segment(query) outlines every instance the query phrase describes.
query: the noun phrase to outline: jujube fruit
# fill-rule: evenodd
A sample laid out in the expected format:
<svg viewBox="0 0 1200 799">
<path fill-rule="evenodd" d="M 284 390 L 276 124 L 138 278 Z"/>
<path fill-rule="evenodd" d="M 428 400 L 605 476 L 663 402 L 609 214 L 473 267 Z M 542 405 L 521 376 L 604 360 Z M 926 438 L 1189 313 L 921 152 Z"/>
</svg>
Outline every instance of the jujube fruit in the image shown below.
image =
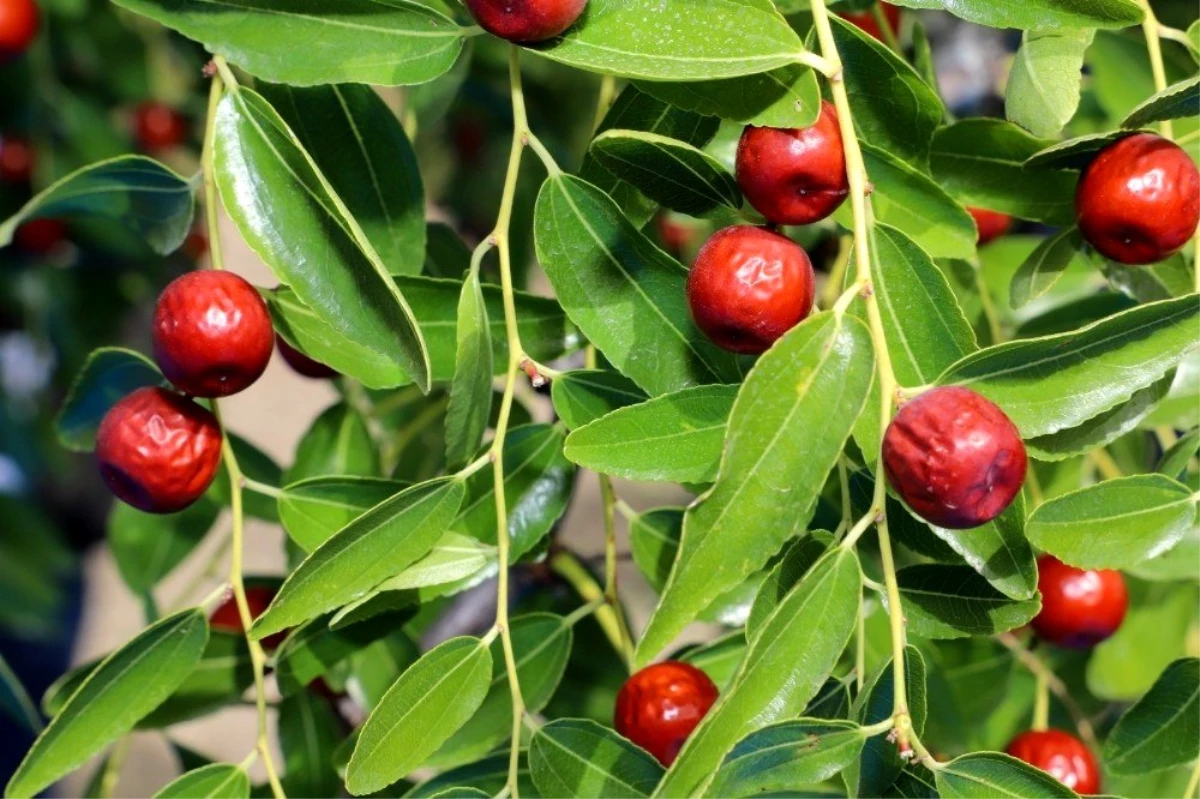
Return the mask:
<svg viewBox="0 0 1200 799">
<path fill-rule="evenodd" d="M 463 0 L 469 11 L 483 29 L 496 36 L 512 42 L 526 43 L 543 41 L 559 35 L 569 28 L 582 14 L 587 0 Z"/>
<path fill-rule="evenodd" d="M 1044 555 L 1038 558 L 1038 587 L 1042 596 L 1042 608 L 1031 624 L 1036 633 L 1043 639 L 1062 647 L 1081 649 L 1092 647 L 1111 636 L 1120 626 L 1128 608 L 1128 596 L 1124 578 L 1118 571 L 1081 569 L 1067 565 L 1050 555 Z"/>
<path fill-rule="evenodd" d="M 838 16 L 857 27 L 877 40 L 884 41 L 883 33 L 873 13 L 869 10 L 861 12 L 839 12 Z M 879 2 L 891 32 L 895 36 L 899 29 L 901 12 L 899 8 L 887 2 Z"/>
<path fill-rule="evenodd" d="M 27 184 L 31 179 L 33 168 L 33 150 L 25 140 L 14 137 L 2 137 L 0 141 L 0 181 L 13 184 Z"/>
<path fill-rule="evenodd" d="M 1195 233 L 1200 217 L 1200 172 L 1185 151 L 1171 141 L 1152 134 L 1140 133 L 1119 140 L 1103 148 L 1085 169 L 1077 187 L 1075 201 L 1077 221 L 1084 238 L 1101 254 L 1122 264 L 1139 265 L 1161 261 L 1179 250 Z"/>
<path fill-rule="evenodd" d="M 686 740 L 717 700 L 719 692 L 712 680 L 702 671 L 684 662 L 668 661 L 649 666 L 631 675 L 621 688 L 617 698 L 614 719 L 616 731 L 650 753 L 666 767 L 674 761 Z"/>
<path fill-rule="evenodd" d="M 807 128 L 793 129 L 747 126 L 740 139 L 736 157 L 736 179 L 747 201 L 769 221 L 777 224 L 796 225 L 810 224 L 829 216 L 847 197 L 849 189 L 842 139 L 834 106 L 824 100 L 817 121 Z"/>
<path fill-rule="evenodd" d="M 903 501 L 922 518 L 942 528 L 963 529 L 979 526 L 1002 514 L 1020 491 L 1026 474 L 1027 456 L 1017 428 L 998 406 L 970 389 L 950 386 L 930 389 L 903 405 L 888 427 L 883 440 L 883 460 L 888 481 Z"/>
<path fill-rule="evenodd" d="M 811 262 L 803 249 L 790 239 L 778 233 L 754 226 L 731 226 L 714 233 L 700 249 L 688 277 L 686 292 L 692 316 L 698 328 L 718 346 L 735 353 L 761 353 L 811 312 L 814 294 L 814 280 Z"/>
<path fill-rule="evenodd" d="M 311 358 L 288 344 L 285 339 L 277 334 L 276 340 L 279 351 L 284 360 L 294 371 L 303 376 L 314 379 L 332 378 L 337 376 L 338 372 L 330 367 Z"/>
<path fill-rule="evenodd" d="M 163 150 L 180 145 L 186 140 L 188 133 L 188 124 L 186 119 L 175 110 L 161 103 L 147 102 L 136 107 L 134 111 L 134 136 L 142 150 L 153 151 Z"/>
<path fill-rule="evenodd" d="M 1019 734 L 1006 746 L 1006 753 L 1049 774 L 1071 789 L 1080 794 L 1095 794 L 1101 791 L 1100 770 L 1094 756 L 1083 742 L 1069 733 L 1056 729 L 1032 730 Z"/>
<path fill-rule="evenodd" d="M 187 398 L 161 387 L 144 387 L 133 392 L 116 403 L 104 416 L 98 429 L 95 452 L 102 478 L 117 498 L 138 509 L 150 513 L 168 513 L 182 510 L 204 494 L 215 476 L 221 456 L 222 433 L 214 414 Z"/>
<path fill-rule="evenodd" d="M 975 221 L 977 229 L 977 245 L 982 246 L 1008 233 L 1012 225 L 1012 217 L 1003 213 L 980 208 L 968 207 L 967 210 Z"/>
<path fill-rule="evenodd" d="M 210 629 L 240 634 L 245 631 L 235 597 L 231 595 L 215 609 L 209 619 Z M 257 619 L 265 612 L 277 593 L 275 588 L 262 585 L 246 585 L 245 590 L 247 605 L 252 619 Z M 259 641 L 263 649 L 269 652 L 277 648 L 287 636 L 289 631 L 285 630 L 268 636 Z"/>
<path fill-rule="evenodd" d="M 0 0 L 0 62 L 21 55 L 33 41 L 40 27 L 40 11 L 34 0 Z"/>
<path fill-rule="evenodd" d="M 274 335 L 267 306 L 255 288 L 238 275 L 226 271 L 205 270 L 188 273 L 170 283 L 159 296 L 153 320 L 154 357 L 164 374 L 180 391 L 205 398 L 228 396 L 244 389 L 260 377 L 270 360 Z"/>
</svg>

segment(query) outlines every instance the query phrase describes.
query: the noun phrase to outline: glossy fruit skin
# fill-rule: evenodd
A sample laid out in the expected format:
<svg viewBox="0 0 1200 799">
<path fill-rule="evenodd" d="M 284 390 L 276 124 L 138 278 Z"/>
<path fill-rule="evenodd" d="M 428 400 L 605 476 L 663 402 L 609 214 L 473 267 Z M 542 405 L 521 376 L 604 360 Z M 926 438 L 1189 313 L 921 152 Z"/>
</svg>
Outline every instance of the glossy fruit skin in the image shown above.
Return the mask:
<svg viewBox="0 0 1200 799">
<path fill-rule="evenodd" d="M 274 335 L 267 306 L 255 288 L 241 277 L 226 271 L 203 270 L 188 273 L 170 283 L 159 296 L 153 322 L 154 357 L 164 375 L 183 392 L 200 397 L 223 397 L 242 391 L 260 377 L 270 360 Z"/>
<path fill-rule="evenodd" d="M 296 372 L 302 376 L 314 379 L 326 379 L 336 377 L 339 373 L 330 367 L 305 355 L 287 343 L 287 341 L 277 334 L 276 341 L 280 354 L 288 365 Z"/>
<path fill-rule="evenodd" d="M 1128 606 L 1128 594 L 1124 579 L 1120 572 L 1113 570 L 1087 570 L 1066 565 L 1049 554 L 1038 558 L 1038 586 L 1042 596 L 1042 608 L 1030 624 L 1039 637 L 1064 648 L 1085 649 L 1094 646 L 1114 634 L 1124 619 Z"/>
<path fill-rule="evenodd" d="M 156 151 L 178 146 L 186 140 L 188 133 L 188 122 L 182 115 L 168 106 L 155 102 L 145 102 L 136 107 L 134 111 L 134 136 L 139 146 L 145 151 Z"/>
<path fill-rule="evenodd" d="M 973 218 L 976 224 L 978 233 L 977 238 L 977 245 L 982 246 L 1008 233 L 1011 228 L 1013 220 L 1011 216 L 1003 213 L 980 208 L 968 207 L 967 210 Z"/>
<path fill-rule="evenodd" d="M 169 513 L 182 510 L 204 494 L 215 476 L 221 456 L 221 429 L 213 414 L 186 397 L 159 387 L 142 387 L 118 401 L 103 418 L 98 430 L 95 452 L 102 477 L 114 495 L 131 506 L 148 513 Z"/>
<path fill-rule="evenodd" d="M 237 605 L 235 597 L 231 595 L 215 609 L 209 619 L 210 629 L 239 634 L 245 632 Z M 248 608 L 252 619 L 257 619 L 263 614 L 277 593 L 276 588 L 260 585 L 245 585 L 245 591 Z M 266 637 L 260 640 L 262 647 L 269 652 L 277 648 L 287 636 L 289 631 L 285 630 Z"/>
<path fill-rule="evenodd" d="M 737 181 L 747 201 L 769 221 L 777 224 L 794 225 L 810 224 L 829 216 L 845 201 L 849 191 L 842 140 L 834 105 L 824 100 L 817 121 L 807 128 L 791 129 L 747 126 L 740 139 L 736 157 L 736 173 Z"/>
<path fill-rule="evenodd" d="M 977 393 L 961 387 L 949 386 L 930 389 L 903 405 L 887 429 L 883 442 L 883 460 L 889 483 L 905 503 L 922 518 L 938 526 L 953 529 L 975 528 L 999 516 L 1020 492 L 1027 470 L 1027 456 L 1017 428 L 999 407 Z"/>
<path fill-rule="evenodd" d="M 838 16 L 859 28 L 880 42 L 884 41 L 883 33 L 870 10 L 861 12 L 850 12 L 838 13 Z M 887 2 L 880 2 L 881 6 L 890 29 L 894 35 L 898 32 L 901 12 L 899 8 Z"/>
<path fill-rule="evenodd" d="M 41 19 L 40 11 L 34 0 L 0 0 L 0 62 L 21 55 L 29 46 L 39 31 Z"/>
<path fill-rule="evenodd" d="M 40 254 L 48 253 L 66 238 L 67 232 L 67 226 L 61 220 L 50 218 L 40 218 L 31 220 L 20 225 L 14 233 L 13 241 L 21 249 L 31 253 Z"/>
<path fill-rule="evenodd" d="M 0 141 L 0 181 L 12 184 L 28 184 L 32 176 L 34 159 L 32 147 L 25 140 L 14 137 L 2 137 Z"/>
<path fill-rule="evenodd" d="M 1016 736 L 1006 747 L 1006 753 L 1046 772 L 1079 794 L 1098 794 L 1101 790 L 1100 769 L 1092 753 L 1082 741 L 1066 732 L 1054 728 L 1040 731 L 1029 730 Z"/>
<path fill-rule="evenodd" d="M 719 697 L 719 690 L 704 672 L 686 663 L 675 661 L 667 661 L 646 667 L 629 677 L 618 694 L 613 724 L 619 733 L 647 751 L 666 767 L 675 760 L 688 737 Z"/>
<path fill-rule="evenodd" d="M 464 0 L 466 6 L 480 26 L 493 35 L 509 41 L 526 43 L 543 41 L 555 37 L 567 30 L 582 14 L 588 0 Z"/>
<path fill-rule="evenodd" d="M 699 329 L 718 346 L 735 353 L 761 353 L 811 312 L 814 293 L 814 278 L 810 259 L 799 245 L 781 234 L 754 226 L 730 226 L 714 233 L 699 250 L 689 275 L 686 291 L 692 318 Z"/>
<path fill-rule="evenodd" d="M 1158 262 L 1178 251 L 1194 234 L 1200 219 L 1200 172 L 1184 150 L 1172 142 L 1156 135 L 1140 133 L 1119 140 L 1101 150 L 1085 169 L 1077 187 L 1075 202 L 1077 219 L 1084 238 L 1101 254 L 1122 264 L 1139 265 Z"/>
</svg>

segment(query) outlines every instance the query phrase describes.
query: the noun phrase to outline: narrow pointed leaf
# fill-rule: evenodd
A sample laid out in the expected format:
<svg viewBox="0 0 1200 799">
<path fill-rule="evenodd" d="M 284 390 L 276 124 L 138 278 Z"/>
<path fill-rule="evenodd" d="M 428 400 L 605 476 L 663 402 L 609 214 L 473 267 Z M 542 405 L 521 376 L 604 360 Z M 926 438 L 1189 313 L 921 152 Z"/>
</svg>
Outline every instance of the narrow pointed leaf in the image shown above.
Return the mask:
<svg viewBox="0 0 1200 799">
<path fill-rule="evenodd" d="M 803 718 L 768 726 L 741 739 L 724 759 L 705 795 L 715 797 L 745 797 L 773 791 L 786 791 L 798 785 L 815 784 L 831 778 L 859 757 L 867 738 L 861 728 L 854 722 Z"/>
<path fill-rule="evenodd" d="M 884 735 L 875 735 L 866 740 L 861 758 L 847 769 L 843 777 L 852 794 L 858 796 L 881 796 L 900 774 L 906 763 L 894 743 Z M 893 659 L 889 658 L 875 673 L 856 699 L 853 716 L 860 725 L 868 726 L 890 718 L 894 712 L 895 674 Z M 924 732 L 927 714 L 926 666 L 923 657 L 915 647 L 909 646 L 904 649 L 906 694 L 913 731 L 919 738 Z"/>
<path fill-rule="evenodd" d="M 394 612 L 380 614 L 359 623 L 334 628 L 330 626 L 331 614 L 324 615 L 293 629 L 274 654 L 273 661 L 280 694 L 286 697 L 302 692 L 314 681 L 396 629 L 410 617 L 411 613 Z"/>
<path fill-rule="evenodd" d="M 293 464 L 280 478 L 286 484 L 320 476 L 346 476 L 375 477 L 380 472 L 379 456 L 364 416 L 345 402 L 339 402 L 322 412 L 304 434 L 297 446 Z"/>
<path fill-rule="evenodd" d="M 115 503 L 110 512 L 106 527 L 108 544 L 122 578 L 132 591 L 139 594 L 149 591 L 186 558 L 206 536 L 221 510 L 215 503 L 203 498 L 179 512 L 170 514 L 153 514 L 145 513 L 123 503 Z"/>
<path fill-rule="evenodd" d="M 1161 770 L 1192 762 L 1200 748 L 1200 662 L 1193 657 L 1174 661 L 1161 675 L 1147 694 L 1123 714 L 1105 741 L 1103 758 L 1107 767 L 1115 774 L 1135 775 Z"/>
<path fill-rule="evenodd" d="M 1039 28 L 1051 29 L 1096 28 L 1124 28 L 1140 23 L 1143 17 L 1143 11 L 1134 0 L 1023 0 L 1019 2 L 986 3 L 960 2 L 953 0 L 898 0 L 897 5 L 921 9 L 942 9 L 970 22 L 996 28 L 1026 29 Z"/>
<path fill-rule="evenodd" d="M 406 485 L 401 482 L 376 478 L 345 476 L 324 476 L 306 479 L 284 486 L 278 499 L 279 516 L 291 540 L 306 551 L 311 551 L 368 510 L 400 492 Z"/>
<path fill-rule="evenodd" d="M 909 633 L 923 638 L 940 639 L 993 635 L 1018 628 L 1032 620 L 1042 606 L 1037 598 L 1018 600 L 1010 599 L 996 590 L 980 575 L 969 567 L 925 564 L 903 568 L 897 574 L 903 610 Z"/>
<path fill-rule="evenodd" d="M 497 561 L 497 553 L 495 547 L 484 544 L 473 538 L 448 530 L 428 554 L 394 577 L 381 584 L 379 590 L 404 590 L 449 584 L 478 574 L 481 570 L 494 568 Z"/>
<path fill-rule="evenodd" d="M 20 681 L 4 658 L 0 655 L 0 711 L 8 715 L 10 719 L 21 724 L 34 733 L 40 733 L 43 727 L 43 723 L 36 706 Z"/>
<path fill-rule="evenodd" d="M 812 125 L 819 115 L 821 97 L 815 71 L 798 64 L 791 64 L 766 72 L 736 78 L 689 81 L 685 83 L 642 81 L 637 84 L 640 89 L 676 107 L 745 124 L 786 128 L 803 128 Z"/>
<path fill-rule="evenodd" d="M 833 537 L 826 531 L 817 530 L 789 544 L 780 560 L 771 570 L 759 588 L 744 628 L 748 639 L 756 638 L 763 624 L 778 605 L 820 559 L 833 543 Z"/>
<path fill-rule="evenodd" d="M 942 799 L 1070 799 L 1079 796 L 1054 777 L 1011 756 L 994 752 L 977 752 L 958 757 L 935 771 L 936 786 Z"/>
<path fill-rule="evenodd" d="M 1063 272 L 1078 256 L 1082 248 L 1082 238 L 1077 228 L 1070 227 L 1044 240 L 1021 265 L 1013 277 L 1010 287 L 1010 300 L 1012 307 L 1016 309 L 1043 295 L 1057 283 Z"/>
<path fill-rule="evenodd" d="M 185 773 L 154 794 L 154 799 L 247 799 L 250 795 L 250 780 L 244 769 L 237 765 L 221 763 L 214 763 Z"/>
<path fill-rule="evenodd" d="M 344 724 L 333 704 L 324 697 L 312 691 L 300 691 L 284 699 L 280 704 L 278 712 L 278 736 L 284 759 L 283 787 L 286 795 L 292 797 L 324 797 L 341 795 L 342 781 L 332 762 L 333 754 L 343 737 Z"/>
<path fill-rule="evenodd" d="M 534 783 L 543 796 L 568 796 L 583 799 L 642 799 L 649 796 L 663 774 L 663 769 L 653 757 L 612 730 L 590 720 L 578 719 L 559 719 L 542 726 L 531 740 L 529 752 L 530 769 Z"/>
<path fill-rule="evenodd" d="M 139 353 L 124 348 L 102 347 L 92 352 L 77 375 L 55 420 L 55 431 L 61 444 L 72 451 L 89 452 L 94 448 L 96 431 L 102 418 L 117 401 L 138 388 L 162 384 L 164 379 L 152 361 Z"/>
<path fill-rule="evenodd" d="M 1135 129 L 1160 121 L 1197 116 L 1200 112 L 1200 77 L 1193 77 L 1170 86 L 1147 99 L 1132 110 L 1122 123 L 1122 127 Z"/>
<path fill-rule="evenodd" d="M 491 338 L 486 308 L 476 268 L 471 271 L 464 283 L 458 305 L 456 330 L 457 344 L 454 375 L 450 388 L 450 399 L 446 417 L 446 465 L 452 469 L 462 466 L 479 447 L 486 429 L 491 409 L 493 368 Z"/>
<path fill-rule="evenodd" d="M 1105 446 L 1138 427 L 1168 395 L 1176 373 L 1173 369 L 1154 383 L 1133 393 L 1129 399 L 1074 427 L 1025 440 L 1027 453 L 1037 459 L 1047 461 L 1058 461 Z"/>
</svg>

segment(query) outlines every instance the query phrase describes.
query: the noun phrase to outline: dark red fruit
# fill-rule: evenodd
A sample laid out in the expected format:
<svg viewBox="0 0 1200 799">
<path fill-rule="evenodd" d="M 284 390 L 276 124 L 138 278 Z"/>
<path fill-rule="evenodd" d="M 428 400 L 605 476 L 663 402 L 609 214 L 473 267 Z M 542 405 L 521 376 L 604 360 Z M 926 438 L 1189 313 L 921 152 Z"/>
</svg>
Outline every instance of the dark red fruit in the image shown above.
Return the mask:
<svg viewBox="0 0 1200 799">
<path fill-rule="evenodd" d="M 718 346 L 736 353 L 761 353 L 811 312 L 814 294 L 814 276 L 809 258 L 800 246 L 785 236 L 759 227 L 731 226 L 714 233 L 700 249 L 690 272 L 686 289 L 691 314 L 698 328 Z"/>
<path fill-rule="evenodd" d="M 258 379 L 266 368 L 272 352 L 273 331 L 267 306 L 255 288 L 241 277 L 225 271 L 203 270 L 188 273 L 169 284 L 158 297 L 153 324 L 154 356 L 164 375 L 183 392 L 201 397 L 223 397 L 242 391 Z"/>
<path fill-rule="evenodd" d="M 0 140 L 0 181 L 13 184 L 27 184 L 31 179 L 33 167 L 33 150 L 25 140 L 12 137 L 5 137 Z M 0 0 L 1 5 L 5 0 Z"/>
<path fill-rule="evenodd" d="M 480 26 L 493 35 L 514 42 L 539 42 L 558 36 L 573 24 L 583 12 L 587 0 L 464 0 L 466 6 Z"/>
<path fill-rule="evenodd" d="M 183 396 L 159 387 L 143 387 L 121 399 L 106 413 L 99 426 L 95 451 L 102 477 L 115 496 L 136 508 L 149 513 L 168 513 L 182 510 L 201 496 L 213 481 L 220 459 L 222 436 L 220 426 L 212 413 Z"/>
<path fill-rule="evenodd" d="M 40 26 L 40 11 L 34 0 L 0 0 L 0 61 L 18 56 L 26 50 L 36 36 Z"/>
<path fill-rule="evenodd" d="M 617 697 L 614 719 L 615 727 L 619 733 L 647 751 L 666 766 L 674 761 L 689 735 L 702 720 L 719 696 L 719 690 L 704 672 L 686 663 L 669 661 L 647 667 L 635 673 L 624 683 Z"/>
<path fill-rule="evenodd" d="M 326 365 L 307 356 L 288 344 L 286 340 L 277 334 L 276 341 L 280 354 L 288 365 L 299 374 L 305 377 L 316 379 L 323 379 L 336 377 L 338 372 Z"/>
<path fill-rule="evenodd" d="M 1086 240 L 1104 256 L 1123 264 L 1138 265 L 1158 262 L 1178 251 L 1195 232 L 1200 219 L 1200 172 L 1185 151 L 1171 141 L 1152 134 L 1142 133 L 1126 137 L 1103 148 L 1086 168 L 1078 184 L 1075 201 L 1078 224 Z"/>
<path fill-rule="evenodd" d="M 188 133 L 188 124 L 186 119 L 176 111 L 168 106 L 155 102 L 148 102 L 137 106 L 134 112 L 134 135 L 138 144 L 143 150 L 152 151 L 163 150 L 180 145 L 186 140 Z"/>
<path fill-rule="evenodd" d="M 1089 648 L 1110 637 L 1120 626 L 1128 608 L 1128 595 L 1124 579 L 1120 572 L 1112 570 L 1085 570 L 1066 565 L 1050 555 L 1043 555 L 1038 560 L 1038 586 L 1042 596 L 1042 608 L 1031 624 L 1041 638 L 1063 647 L 1080 649 Z"/>
<path fill-rule="evenodd" d="M 1101 791 L 1100 769 L 1093 755 L 1082 741 L 1066 732 L 1054 728 L 1040 731 L 1031 730 L 1020 734 L 1011 741 L 1005 749 L 1008 754 L 1046 772 L 1079 794 L 1095 794 Z"/>
<path fill-rule="evenodd" d="M 748 202 L 768 220 L 776 224 L 799 225 L 814 223 L 830 215 L 847 198 L 849 187 L 842 141 L 836 111 L 831 103 L 823 101 L 819 117 L 812 126 L 801 129 L 789 129 L 747 126 L 740 139 L 736 159 L 737 180 Z"/>
<path fill-rule="evenodd" d="M 14 234 L 14 243 L 21 249 L 31 253 L 40 254 L 48 253 L 66 238 L 67 232 L 66 225 L 61 220 L 50 218 L 40 218 L 28 221 L 19 226 Z"/>
<path fill-rule="evenodd" d="M 842 12 L 837 15 L 859 28 L 877 40 L 884 41 L 883 33 L 872 12 L 868 10 L 861 12 Z M 894 37 L 899 30 L 900 18 L 901 13 L 899 8 L 887 2 L 880 2 L 881 6 L 889 27 Z"/>
<path fill-rule="evenodd" d="M 214 611 L 209 619 L 210 629 L 240 634 L 245 632 L 235 598 L 231 595 L 219 606 Z M 247 604 L 252 619 L 256 619 L 262 615 L 270 604 L 277 592 L 275 588 L 258 585 L 247 585 L 245 589 Z M 277 648 L 289 634 L 286 630 L 266 637 L 260 640 L 263 649 L 269 652 Z"/>
<path fill-rule="evenodd" d="M 1012 225 L 1012 217 L 1004 213 L 972 207 L 967 207 L 968 211 L 975 221 L 978 233 L 977 238 L 977 244 L 981 246 L 1008 233 Z"/>
<path fill-rule="evenodd" d="M 943 528 L 960 529 L 977 527 L 999 516 L 1019 493 L 1025 477 L 1028 459 L 1017 428 L 998 406 L 973 391 L 957 386 L 933 388 L 904 404 L 888 427 L 883 440 L 883 464 L 890 484 L 909 508 L 928 521 Z"/>
<path fill-rule="evenodd" d="M 207 236 L 202 232 L 198 230 L 194 230 L 188 234 L 181 246 L 182 252 L 190 259 L 194 262 L 200 261 L 208 252 L 208 243 Z"/>
</svg>

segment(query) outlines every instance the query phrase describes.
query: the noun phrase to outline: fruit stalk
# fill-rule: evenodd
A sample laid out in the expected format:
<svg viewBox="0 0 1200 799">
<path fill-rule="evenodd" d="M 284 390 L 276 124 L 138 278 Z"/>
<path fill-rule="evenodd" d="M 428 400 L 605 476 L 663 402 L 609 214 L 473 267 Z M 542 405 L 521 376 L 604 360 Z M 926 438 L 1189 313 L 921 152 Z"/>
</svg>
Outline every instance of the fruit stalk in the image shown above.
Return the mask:
<svg viewBox="0 0 1200 799">
<path fill-rule="evenodd" d="M 214 74 L 211 80 L 206 124 L 202 156 L 202 171 L 205 205 L 205 221 L 207 227 L 211 269 L 224 269 L 223 254 L 219 237 L 218 204 L 214 164 L 215 126 L 213 122 L 218 104 L 223 94 L 224 83 L 220 75 Z"/>
<path fill-rule="evenodd" d="M 997 636 L 997 640 L 1010 651 L 1019 662 L 1036 677 L 1044 677 L 1048 689 L 1063 705 L 1072 717 L 1080 738 L 1094 751 L 1099 751 L 1100 746 L 1091 723 L 1078 705 L 1071 696 L 1066 686 L 1041 659 L 1031 652 L 1010 632 Z"/>
</svg>

